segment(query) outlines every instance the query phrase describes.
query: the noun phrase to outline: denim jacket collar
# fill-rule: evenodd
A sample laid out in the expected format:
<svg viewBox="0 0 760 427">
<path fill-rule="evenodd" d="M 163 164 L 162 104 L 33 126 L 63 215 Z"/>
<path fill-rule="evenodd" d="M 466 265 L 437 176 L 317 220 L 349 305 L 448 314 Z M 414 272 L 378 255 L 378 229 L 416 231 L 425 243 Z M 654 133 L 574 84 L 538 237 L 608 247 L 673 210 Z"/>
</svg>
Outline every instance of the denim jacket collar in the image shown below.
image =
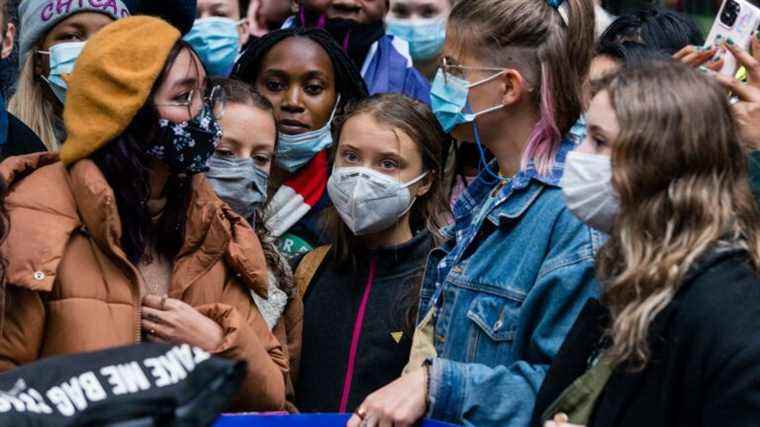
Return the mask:
<svg viewBox="0 0 760 427">
<path fill-rule="evenodd" d="M 533 161 L 529 162 L 527 166 L 516 173 L 499 192 L 494 208 L 488 216 L 489 220 L 497 225 L 504 219 L 512 219 L 519 218 L 532 204 L 546 186 L 558 187 L 564 168 L 565 159 L 569 151 L 575 148 L 580 138 L 576 125 L 567 137 L 563 139 L 554 158 L 554 164 L 549 174 L 543 175 L 539 173 Z M 484 202 L 500 183 L 496 183 L 493 177 L 485 171 L 482 171 L 473 183 L 469 186 L 456 203 L 453 209 L 457 230 L 467 227 L 471 221 L 471 216 L 477 207 L 481 206 Z M 491 165 L 492 169 L 498 169 L 496 162 L 492 160 Z"/>
</svg>

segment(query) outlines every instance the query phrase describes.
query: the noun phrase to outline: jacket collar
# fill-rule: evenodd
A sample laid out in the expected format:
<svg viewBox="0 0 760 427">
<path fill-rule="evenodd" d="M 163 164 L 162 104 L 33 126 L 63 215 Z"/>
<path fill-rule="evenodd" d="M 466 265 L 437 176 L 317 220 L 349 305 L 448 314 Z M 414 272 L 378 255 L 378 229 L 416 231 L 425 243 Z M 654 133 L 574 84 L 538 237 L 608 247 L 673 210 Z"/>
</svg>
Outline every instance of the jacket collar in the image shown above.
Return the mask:
<svg viewBox="0 0 760 427">
<path fill-rule="evenodd" d="M 96 165 L 91 160 L 82 160 L 73 165 L 69 171 L 70 185 L 82 223 L 83 231 L 90 235 L 102 250 L 124 260 L 128 259 L 120 246 L 122 231 L 121 220 L 119 216 L 113 191 Z"/>
<path fill-rule="evenodd" d="M 184 243 L 176 259 L 171 287 L 172 296 L 178 296 L 193 283 L 204 274 L 217 262 L 223 258 L 239 280 L 246 286 L 264 298 L 268 298 L 268 273 L 266 261 L 260 241 L 249 224 L 218 198 L 214 191 L 207 181 L 204 174 L 198 174 L 192 179 L 193 192 L 188 210 Z"/>
<path fill-rule="evenodd" d="M 0 175 L 10 188 L 3 202 L 11 226 L 0 248 L 0 253 L 7 263 L 5 279 L 16 286 L 34 291 L 49 291 L 53 288 L 58 266 L 61 260 L 63 251 L 71 233 L 81 226 L 74 199 L 69 189 L 67 172 L 58 159 L 57 154 L 47 153 L 39 153 L 26 156 L 11 157 L 0 165 Z M 43 232 L 46 238 L 38 238 Z"/>
<path fill-rule="evenodd" d="M 170 288 L 170 296 L 178 297 L 199 278 L 206 273 L 219 261 L 224 259 L 242 283 L 263 297 L 267 298 L 266 262 L 258 239 L 248 224 L 218 199 L 203 175 L 199 174 L 193 178 L 190 204 L 188 209 L 185 233 L 185 240 L 175 261 Z M 73 165 L 68 172 L 68 184 L 78 212 L 81 227 L 93 240 L 104 253 L 125 263 L 133 272 L 136 268 L 130 263 L 121 247 L 122 226 L 115 200 L 114 192 L 99 169 L 92 161 L 85 159 Z M 68 239 L 68 235 L 50 237 Z M 65 245 L 60 245 L 61 252 L 65 249 Z M 25 242 L 32 245 L 36 242 Z"/>
<path fill-rule="evenodd" d="M 579 136 L 575 133 L 577 125 L 562 142 L 554 158 L 554 165 L 547 175 L 539 173 L 534 162 L 530 161 L 527 166 L 519 171 L 504 184 L 498 182 L 486 171 L 482 171 L 475 180 L 464 192 L 453 208 L 456 223 L 463 226 L 470 223 L 472 213 L 485 202 L 487 198 L 492 196 L 496 198 L 494 207 L 487 217 L 497 225 L 503 220 L 520 218 L 538 197 L 545 187 L 559 187 L 564 168 L 564 163 L 568 153 L 578 144 Z M 490 167 L 494 170 L 498 169 L 496 162 L 492 160 Z"/>
</svg>

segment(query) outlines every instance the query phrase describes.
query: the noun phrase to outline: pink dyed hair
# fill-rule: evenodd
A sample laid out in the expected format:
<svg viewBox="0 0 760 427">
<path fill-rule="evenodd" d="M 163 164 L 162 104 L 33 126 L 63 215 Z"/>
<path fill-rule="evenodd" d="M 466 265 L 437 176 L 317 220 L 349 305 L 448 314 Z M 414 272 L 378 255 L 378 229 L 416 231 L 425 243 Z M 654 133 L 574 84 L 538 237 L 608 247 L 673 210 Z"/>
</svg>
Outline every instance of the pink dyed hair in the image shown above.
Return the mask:
<svg viewBox="0 0 760 427">
<path fill-rule="evenodd" d="M 540 116 L 538 121 L 532 131 L 521 159 L 521 169 L 525 169 L 528 165 L 530 161 L 533 161 L 540 175 L 548 175 L 551 171 L 554 165 L 554 158 L 561 144 L 562 136 L 556 121 L 555 112 L 555 101 L 552 89 L 551 77 L 545 65 L 541 64 L 541 76 L 540 99 L 539 105 L 540 111 Z"/>
</svg>

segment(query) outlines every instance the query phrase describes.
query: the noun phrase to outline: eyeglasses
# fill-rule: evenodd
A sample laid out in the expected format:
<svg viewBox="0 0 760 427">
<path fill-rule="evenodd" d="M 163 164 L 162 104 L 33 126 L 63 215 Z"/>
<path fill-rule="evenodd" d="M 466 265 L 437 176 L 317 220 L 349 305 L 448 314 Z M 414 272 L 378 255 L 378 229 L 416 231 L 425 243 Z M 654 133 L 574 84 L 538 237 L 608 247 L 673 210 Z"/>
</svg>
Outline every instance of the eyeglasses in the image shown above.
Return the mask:
<svg viewBox="0 0 760 427">
<path fill-rule="evenodd" d="M 207 96 L 201 96 L 205 90 L 201 88 L 194 88 L 188 93 L 186 99 L 182 101 L 171 102 L 154 105 L 158 107 L 182 107 L 187 109 L 189 119 L 194 117 L 201 111 L 204 103 L 208 103 L 212 109 L 214 115 L 217 120 L 221 119 L 224 113 L 225 99 L 225 94 L 222 86 L 216 85 L 211 90 Z"/>
<path fill-rule="evenodd" d="M 482 71 L 501 72 L 505 70 L 505 68 L 484 67 L 478 67 L 457 65 L 448 63 L 448 58 L 444 56 L 441 61 L 441 65 L 440 67 L 443 72 L 444 82 L 448 84 L 448 77 L 451 76 L 467 80 L 466 70 L 477 71 Z"/>
</svg>

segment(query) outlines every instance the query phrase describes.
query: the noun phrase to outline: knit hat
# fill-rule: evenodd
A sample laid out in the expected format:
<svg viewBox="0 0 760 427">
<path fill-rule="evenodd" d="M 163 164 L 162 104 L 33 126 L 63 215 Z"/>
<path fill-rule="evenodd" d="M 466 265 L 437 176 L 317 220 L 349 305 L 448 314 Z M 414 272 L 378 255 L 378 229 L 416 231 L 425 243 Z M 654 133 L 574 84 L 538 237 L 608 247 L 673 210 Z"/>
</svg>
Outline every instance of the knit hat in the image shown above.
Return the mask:
<svg viewBox="0 0 760 427">
<path fill-rule="evenodd" d="M 20 33 L 20 43 L 19 47 L 20 63 L 23 66 L 29 53 L 44 35 L 63 20 L 77 13 L 84 12 L 97 12 L 105 14 L 116 20 L 130 15 L 129 11 L 121 0 L 23 0 L 19 7 Z"/>
<path fill-rule="evenodd" d="M 181 36 L 177 29 L 159 18 L 136 16 L 120 20 L 105 27 L 88 41 L 71 74 L 67 78 L 68 90 L 63 117 L 68 136 L 60 152 L 61 161 L 67 165 L 87 157 L 118 136 L 127 128 L 136 114 L 146 103 L 154 85 L 165 65 L 171 51 Z"/>
</svg>

